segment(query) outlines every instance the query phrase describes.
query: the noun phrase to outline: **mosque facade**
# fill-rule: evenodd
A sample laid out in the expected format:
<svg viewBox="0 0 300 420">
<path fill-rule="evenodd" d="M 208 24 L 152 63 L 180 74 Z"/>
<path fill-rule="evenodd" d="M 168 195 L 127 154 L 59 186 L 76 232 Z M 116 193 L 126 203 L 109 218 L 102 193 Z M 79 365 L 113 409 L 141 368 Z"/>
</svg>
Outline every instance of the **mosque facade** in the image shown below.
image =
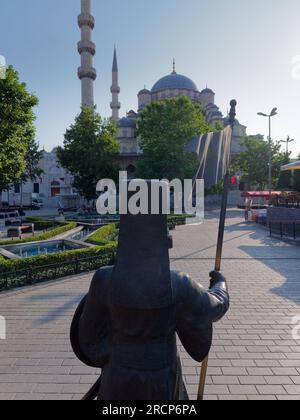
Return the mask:
<svg viewBox="0 0 300 420">
<path fill-rule="evenodd" d="M 138 101 L 137 110 L 131 110 L 123 117 L 119 117 L 120 104 L 119 99 L 120 88 L 118 84 L 118 66 L 116 48 L 114 52 L 112 75 L 112 85 L 111 90 L 113 98 L 111 103 L 112 117 L 118 125 L 118 140 L 120 144 L 120 157 L 122 164 L 122 169 L 127 170 L 129 174 L 134 175 L 138 158 L 141 153 L 137 136 L 137 119 L 141 111 L 152 102 L 166 100 L 180 96 L 186 96 L 201 107 L 207 122 L 213 127 L 217 124 L 225 128 L 229 123 L 229 118 L 224 116 L 215 102 L 215 92 L 206 86 L 203 90 L 199 90 L 195 82 L 188 77 L 177 73 L 174 59 L 172 73 L 164 76 L 155 83 L 151 90 L 144 88 L 137 93 Z M 243 140 L 246 134 L 246 127 L 236 121 L 233 133 L 232 155 L 237 155 L 241 152 Z"/>
</svg>

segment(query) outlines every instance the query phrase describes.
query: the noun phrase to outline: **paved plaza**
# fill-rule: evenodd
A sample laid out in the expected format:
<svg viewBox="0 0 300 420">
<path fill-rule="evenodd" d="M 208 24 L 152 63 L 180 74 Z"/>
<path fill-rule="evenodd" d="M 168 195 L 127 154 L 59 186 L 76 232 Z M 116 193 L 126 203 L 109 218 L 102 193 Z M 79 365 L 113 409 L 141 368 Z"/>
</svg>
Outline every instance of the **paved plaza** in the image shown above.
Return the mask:
<svg viewBox="0 0 300 420">
<path fill-rule="evenodd" d="M 297 332 L 293 323 L 294 317 L 300 317 L 300 247 L 271 239 L 263 228 L 244 224 L 239 211 L 230 211 L 226 228 L 223 270 L 229 282 L 232 303 L 230 312 L 215 328 L 214 343 L 210 357 L 206 391 L 206 399 L 271 399 L 300 399 L 300 342 L 292 331 Z M 80 399 L 97 378 L 98 370 L 85 367 L 74 357 L 69 344 L 69 326 L 77 304 L 88 289 L 92 274 L 86 274 L 19 290 L 0 295 L 0 315 L 7 318 L 7 340 L 0 340 L 0 398 L 5 400 L 42 399 L 62 400 Z M 208 287 L 208 274 L 214 265 L 218 219 L 218 212 L 210 211 L 202 226 L 185 226 L 177 228 L 173 235 L 172 268 L 186 272 Z M 195 398 L 200 368 L 198 364 L 191 360 L 179 344 L 187 387 L 191 398 Z"/>
</svg>

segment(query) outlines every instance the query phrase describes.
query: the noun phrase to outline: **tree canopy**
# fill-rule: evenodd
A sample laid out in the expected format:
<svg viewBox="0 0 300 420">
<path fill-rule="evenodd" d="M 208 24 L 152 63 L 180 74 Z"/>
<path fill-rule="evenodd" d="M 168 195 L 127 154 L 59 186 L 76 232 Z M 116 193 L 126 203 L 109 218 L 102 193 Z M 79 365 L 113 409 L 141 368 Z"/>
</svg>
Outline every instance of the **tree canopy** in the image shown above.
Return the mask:
<svg viewBox="0 0 300 420">
<path fill-rule="evenodd" d="M 142 178 L 155 179 L 172 179 L 176 178 L 183 179 L 189 179 L 194 176 L 198 166 L 197 158 L 195 154 L 185 151 L 185 147 L 194 137 L 213 129 L 207 124 L 200 107 L 192 102 L 189 98 L 183 96 L 164 101 L 154 102 L 147 106 L 141 113 L 138 119 L 138 128 L 139 144 L 143 153 L 138 162 L 138 173 Z"/>
<path fill-rule="evenodd" d="M 119 151 L 119 144 L 116 138 L 116 127 L 112 120 L 102 120 L 101 116 L 93 109 L 83 106 L 80 113 L 75 119 L 75 121 L 65 133 L 63 147 L 58 147 L 57 152 L 57 156 L 60 164 L 74 176 L 74 187 L 88 200 L 93 200 L 96 196 L 96 186 L 98 181 L 104 178 L 117 179 L 119 167 L 118 161 Z"/>
<path fill-rule="evenodd" d="M 257 187 L 261 190 L 266 189 L 268 182 L 269 142 L 256 138 L 250 137 L 252 138 L 246 137 L 244 144 L 245 149 L 233 163 L 233 170 L 241 170 L 243 174 L 242 180 L 248 182 L 253 187 Z M 273 188 L 277 187 L 278 182 L 280 175 L 280 167 L 289 163 L 290 159 L 286 152 L 282 151 L 280 142 L 273 142 L 271 146 L 272 152 L 272 180 Z"/>
<path fill-rule="evenodd" d="M 21 176 L 21 177 L 20 181 L 24 183 L 25 182 L 29 180 L 34 181 L 43 174 L 43 170 L 39 167 L 39 163 L 43 155 L 43 151 L 39 149 L 39 144 L 33 139 L 29 142 L 29 146 L 26 155 L 26 166 L 25 171 Z"/>
<path fill-rule="evenodd" d="M 38 105 L 38 99 L 35 95 L 28 92 L 25 83 L 20 82 L 18 73 L 11 65 L 7 69 L 5 78 L 0 80 L 0 193 L 10 185 L 19 181 L 24 173 L 26 173 L 30 147 L 34 146 L 35 130 L 34 122 L 35 118 L 33 108 Z"/>
</svg>

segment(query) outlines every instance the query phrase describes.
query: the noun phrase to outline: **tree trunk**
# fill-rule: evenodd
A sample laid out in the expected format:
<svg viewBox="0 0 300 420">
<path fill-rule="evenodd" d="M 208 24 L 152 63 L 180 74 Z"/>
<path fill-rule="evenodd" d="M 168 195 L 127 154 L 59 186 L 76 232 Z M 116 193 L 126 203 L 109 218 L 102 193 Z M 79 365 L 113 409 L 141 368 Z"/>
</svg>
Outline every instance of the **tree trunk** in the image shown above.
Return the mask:
<svg viewBox="0 0 300 420">
<path fill-rule="evenodd" d="M 20 191 L 21 194 L 20 195 L 20 208 L 23 209 L 23 183 L 21 180 Z"/>
</svg>

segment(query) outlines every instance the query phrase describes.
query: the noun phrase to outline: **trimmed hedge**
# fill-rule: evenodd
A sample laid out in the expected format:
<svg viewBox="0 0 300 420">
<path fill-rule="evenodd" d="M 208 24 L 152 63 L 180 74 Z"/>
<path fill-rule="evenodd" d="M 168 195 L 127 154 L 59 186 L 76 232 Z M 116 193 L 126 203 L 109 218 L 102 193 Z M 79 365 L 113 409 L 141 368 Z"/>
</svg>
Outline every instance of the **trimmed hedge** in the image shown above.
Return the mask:
<svg viewBox="0 0 300 420">
<path fill-rule="evenodd" d="M 49 265 L 71 261 L 73 261 L 77 259 L 90 257 L 95 256 L 104 251 L 109 250 L 111 251 L 116 249 L 115 245 L 107 244 L 109 245 L 90 248 L 79 249 L 44 255 L 37 256 L 20 259 L 10 260 L 4 259 L 0 266 L 0 274 L 12 270 L 25 270 L 29 268 L 33 268 L 42 266 Z"/>
<path fill-rule="evenodd" d="M 118 236 L 119 222 L 113 223 L 105 226 L 99 229 L 92 234 L 86 241 L 87 242 L 94 245 L 104 245 L 108 243 L 116 244 L 118 240 Z M 168 217 L 168 224 L 170 229 L 174 229 L 177 226 L 186 224 L 186 219 L 191 216 L 183 215 L 172 215 Z"/>
<path fill-rule="evenodd" d="M 90 248 L 80 249 L 39 256 L 15 260 L 7 260 L 0 257 L 0 291 L 56 279 L 91 271 L 98 269 L 103 266 L 113 264 L 118 242 L 111 240 L 117 237 L 118 232 L 117 230 L 118 224 L 117 224 L 108 225 L 98 230 L 95 234 L 94 242 L 97 246 Z M 30 238 L 30 240 L 46 240 L 45 236 L 54 236 L 76 227 L 77 223 L 67 223 L 59 222 L 58 227 L 34 238 Z M 22 242 L 26 241 L 12 241 L 8 244 Z M 30 222 L 39 222 L 36 218 Z"/>
<path fill-rule="evenodd" d="M 62 234 L 76 228 L 77 224 L 74 222 L 57 222 L 57 227 L 54 228 L 33 237 L 28 238 L 24 239 L 10 240 L 0 241 L 0 246 L 20 244 L 48 240 L 54 237 Z"/>
<path fill-rule="evenodd" d="M 119 223 L 112 223 L 101 228 L 96 231 L 88 238 L 86 242 L 87 242 L 94 245 L 103 245 L 110 244 L 115 245 L 117 244 Z"/>
<path fill-rule="evenodd" d="M 0 291 L 32 284 L 40 283 L 44 281 L 56 279 L 85 272 L 96 270 L 103 266 L 113 264 L 117 246 L 112 244 L 107 244 L 106 246 L 89 248 L 69 251 L 18 260 L 5 260 L 0 262 Z"/>
<path fill-rule="evenodd" d="M 37 230 L 46 230 L 51 229 L 57 227 L 63 223 L 66 223 L 53 220 L 46 220 L 42 218 L 36 217 L 29 217 L 25 219 L 25 222 L 32 223 L 34 223 L 36 231 Z"/>
<path fill-rule="evenodd" d="M 101 267 L 113 264 L 117 248 L 117 244 L 119 223 L 112 223 L 97 230 L 88 240 L 88 242 L 97 246 L 91 248 L 81 249 L 15 260 L 6 260 L 0 256 L 0 291 L 60 278 L 67 276 L 74 275 L 95 270 Z M 72 229 L 76 227 L 76 223 L 69 223 L 59 222 L 59 226 L 34 238 L 29 238 L 28 240 L 8 241 L 9 244 L 30 242 L 41 240 L 46 240 Z M 185 224 L 187 216 L 170 216 L 168 219 L 169 226 L 175 227 L 177 225 Z"/>
</svg>

